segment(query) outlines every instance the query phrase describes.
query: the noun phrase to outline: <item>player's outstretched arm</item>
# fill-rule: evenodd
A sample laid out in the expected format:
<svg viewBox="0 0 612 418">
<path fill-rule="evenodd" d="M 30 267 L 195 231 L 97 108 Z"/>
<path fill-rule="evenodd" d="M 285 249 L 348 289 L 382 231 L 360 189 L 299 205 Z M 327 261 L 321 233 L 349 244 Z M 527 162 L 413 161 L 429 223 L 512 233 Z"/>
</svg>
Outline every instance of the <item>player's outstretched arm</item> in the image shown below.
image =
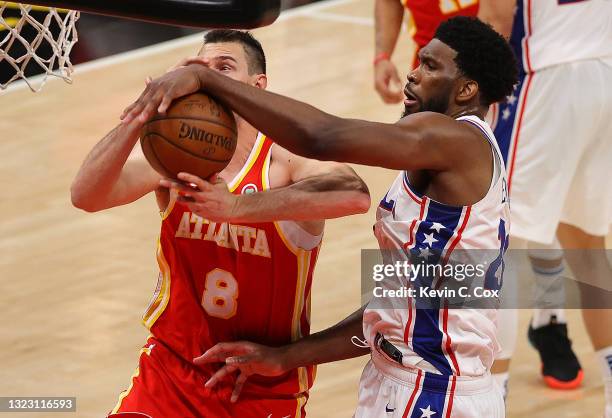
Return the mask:
<svg viewBox="0 0 612 418">
<path fill-rule="evenodd" d="M 262 216 L 266 216 L 270 220 L 287 220 L 298 221 L 305 230 L 317 235 L 323 226 L 322 220 L 336 218 L 366 212 L 370 206 L 370 196 L 367 186 L 351 167 L 345 164 L 333 162 L 325 162 L 303 158 L 289 152 L 281 147 L 277 146 L 273 150 L 273 156 L 279 165 L 284 165 L 292 183 L 287 186 L 266 191 L 262 193 L 241 196 L 237 209 L 238 214 L 248 220 Z"/>
<path fill-rule="evenodd" d="M 349 162 L 395 169 L 422 169 L 443 170 L 456 167 L 457 163 L 467 165 L 479 160 L 480 155 L 475 156 L 466 151 L 472 145 L 462 133 L 466 129 L 457 129 L 456 120 L 438 113 L 423 112 L 404 118 L 396 124 L 386 124 L 353 119 L 340 118 L 321 111 L 309 105 L 287 97 L 249 86 L 226 77 L 201 65 L 193 64 L 168 73 L 152 81 L 136 102 L 124 111 L 123 119 L 127 123 L 135 118 L 145 122 L 157 112 L 164 113 L 175 98 L 201 90 L 207 91 L 238 113 L 251 124 L 274 139 L 279 144 L 293 153 L 309 158 L 321 160 Z"/>
<path fill-rule="evenodd" d="M 278 376 L 298 367 L 326 363 L 361 356 L 369 353 L 370 349 L 356 346 L 352 342 L 353 336 L 362 336 L 362 321 L 364 306 L 337 324 L 327 329 L 303 338 L 286 346 L 276 347 L 269 347 L 245 341 L 222 343 L 216 345 L 207 351 L 201 356 L 194 359 L 195 365 L 202 365 L 210 363 L 226 363 L 209 380 L 205 385 L 210 388 L 214 386 L 227 375 L 239 372 L 231 399 L 233 403 L 237 400 L 242 387 L 250 375 L 255 374 L 266 376 Z"/>
<path fill-rule="evenodd" d="M 375 5 L 375 55 L 373 63 L 374 67 L 374 87 L 382 99 L 386 103 L 399 103 L 402 99 L 402 88 L 397 68 L 391 60 L 391 57 L 396 45 L 401 28 L 404 12 L 404 7 L 400 1 L 396 0 L 376 0 Z"/>
<path fill-rule="evenodd" d="M 86 157 L 73 181 L 71 188 L 71 199 L 74 206 L 89 212 L 93 212 L 129 203 L 158 188 L 161 176 L 154 171 L 145 159 L 139 146 L 135 147 L 142 125 L 139 121 L 135 120 L 127 124 L 121 124 L 108 133 L 102 140 L 98 142 Z"/>
<path fill-rule="evenodd" d="M 348 165 L 331 162 L 323 162 L 305 159 L 283 150 L 283 154 L 292 156 L 288 162 L 289 167 L 287 171 L 291 176 L 292 184 L 255 193 L 235 195 L 230 192 L 225 182 L 218 177 L 209 181 L 204 180 L 188 173 L 179 173 L 178 177 L 184 182 L 183 184 L 167 179 L 160 180 L 161 187 L 173 188 L 179 191 L 179 200 L 188 205 L 192 212 L 209 220 L 219 222 L 267 222 L 283 220 L 302 221 L 304 229 L 315 234 L 319 233 L 323 225 L 318 225 L 321 220 L 329 219 L 367 212 L 370 206 L 369 190 L 363 181 Z M 184 184 L 192 183 L 196 188 L 190 187 Z M 317 225 L 309 225 L 314 221 Z"/>
</svg>

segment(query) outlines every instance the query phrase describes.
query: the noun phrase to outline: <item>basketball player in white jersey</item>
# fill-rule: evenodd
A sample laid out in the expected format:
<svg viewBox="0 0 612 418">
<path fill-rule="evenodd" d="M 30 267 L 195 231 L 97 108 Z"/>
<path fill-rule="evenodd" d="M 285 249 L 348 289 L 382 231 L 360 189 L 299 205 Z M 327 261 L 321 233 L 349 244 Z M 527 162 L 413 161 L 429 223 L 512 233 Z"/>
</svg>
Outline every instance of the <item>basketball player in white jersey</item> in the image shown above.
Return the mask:
<svg viewBox="0 0 612 418">
<path fill-rule="evenodd" d="M 524 241 L 513 246 L 529 247 L 532 266 L 549 299 L 563 300 L 563 254 L 559 248 L 590 250 L 584 257 L 568 257 L 568 261 L 578 281 L 589 283 L 610 294 L 612 270 L 602 254 L 594 255 L 605 248 L 605 237 L 612 223 L 612 184 L 609 180 L 612 163 L 612 98 L 610 94 L 612 83 L 612 0 L 483 0 L 480 9 L 488 10 L 501 27 L 512 27 L 511 43 L 520 62 L 520 81 L 512 95 L 502 103 L 494 114 L 493 127 L 508 166 L 509 189 L 512 199 L 512 242 Z M 529 339 L 539 352 L 543 363 L 542 371 L 547 385 L 557 388 L 571 388 L 577 386 L 582 378 L 580 365 L 570 348 L 563 309 L 536 309 L 529 330 Z M 600 360 L 606 388 L 608 417 L 612 413 L 612 311 L 599 309 L 583 309 L 583 319 Z M 592 296 L 583 294 L 584 306 L 594 306 Z M 580 258 L 590 260 L 589 266 L 577 262 Z M 576 255 L 578 251 L 569 251 L 568 255 Z"/>
<path fill-rule="evenodd" d="M 317 159 L 344 161 L 402 170 L 379 206 L 375 232 L 382 248 L 391 249 L 403 259 L 434 253 L 445 262 L 466 251 L 490 250 L 497 255 L 489 260 L 486 287 L 496 291 L 501 285 L 501 259 L 507 243 L 509 209 L 503 160 L 493 135 L 484 120 L 489 105 L 511 93 L 517 74 L 516 63 L 508 43 L 488 26 L 473 18 L 458 17 L 443 23 L 430 43 L 419 52 L 420 66 L 409 75 L 405 91 L 405 116 L 394 125 L 334 117 L 303 103 L 275 94 L 245 87 L 217 75 L 203 66 L 191 65 L 167 74 L 149 84 L 139 99 L 124 112 L 124 121 L 146 120 L 156 111 L 164 112 L 174 98 L 202 89 L 211 93 L 255 126 L 267 131 L 292 152 Z M 336 326 L 289 346 L 269 348 L 247 343 L 221 343 L 196 360 L 197 364 L 221 361 L 227 362 L 208 383 L 214 385 L 219 378 L 238 369 L 243 373 L 278 374 L 304 364 L 321 363 L 356 356 L 371 350 L 372 359 L 362 376 L 357 417 L 503 417 L 504 407 L 501 392 L 491 379 L 490 368 L 497 350 L 495 309 L 449 309 L 440 299 L 438 307 L 416 308 L 413 297 L 404 297 L 400 309 L 378 309 L 375 304 L 358 311 Z M 364 333 L 368 350 L 354 346 L 350 337 Z"/>
</svg>

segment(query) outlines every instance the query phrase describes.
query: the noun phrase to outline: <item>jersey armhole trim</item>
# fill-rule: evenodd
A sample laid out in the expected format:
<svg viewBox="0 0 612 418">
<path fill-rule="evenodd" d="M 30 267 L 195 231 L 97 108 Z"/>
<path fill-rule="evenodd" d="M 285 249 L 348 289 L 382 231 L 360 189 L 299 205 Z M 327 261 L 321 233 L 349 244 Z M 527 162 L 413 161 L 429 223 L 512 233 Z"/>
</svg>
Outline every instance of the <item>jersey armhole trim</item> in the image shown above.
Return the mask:
<svg viewBox="0 0 612 418">
<path fill-rule="evenodd" d="M 274 224 L 280 237 L 287 248 L 296 255 L 300 251 L 311 251 L 321 244 L 323 236 L 323 232 L 316 236 L 307 232 L 294 221 L 276 221 Z"/>
<path fill-rule="evenodd" d="M 173 191 L 172 188 L 169 193 L 169 201 L 167 207 L 162 211 L 160 211 L 160 215 L 163 221 L 168 218 L 174 207 L 176 202 L 177 196 Z"/>
</svg>

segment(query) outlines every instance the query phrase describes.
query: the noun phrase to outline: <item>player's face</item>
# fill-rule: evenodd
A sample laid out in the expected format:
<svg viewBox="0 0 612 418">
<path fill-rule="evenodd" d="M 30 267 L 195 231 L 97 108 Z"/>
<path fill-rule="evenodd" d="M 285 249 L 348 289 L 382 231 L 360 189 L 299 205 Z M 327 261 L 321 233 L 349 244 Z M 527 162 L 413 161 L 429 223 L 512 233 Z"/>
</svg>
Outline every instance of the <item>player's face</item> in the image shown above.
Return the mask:
<svg viewBox="0 0 612 418">
<path fill-rule="evenodd" d="M 408 81 L 404 90 L 405 98 L 404 102 L 405 106 L 403 116 L 419 112 L 428 111 L 443 113 L 447 112 L 451 103 L 455 85 L 459 75 L 458 69 L 454 60 L 456 53 L 453 49 L 437 39 L 433 40 L 419 51 L 420 65 L 408 75 Z"/>
<path fill-rule="evenodd" d="M 205 44 L 200 51 L 199 55 L 210 60 L 210 68 L 214 69 L 235 80 L 250 84 L 252 84 L 252 75 L 249 74 L 249 70 L 247 54 L 243 47 L 240 43 L 232 42 L 215 43 Z"/>
</svg>

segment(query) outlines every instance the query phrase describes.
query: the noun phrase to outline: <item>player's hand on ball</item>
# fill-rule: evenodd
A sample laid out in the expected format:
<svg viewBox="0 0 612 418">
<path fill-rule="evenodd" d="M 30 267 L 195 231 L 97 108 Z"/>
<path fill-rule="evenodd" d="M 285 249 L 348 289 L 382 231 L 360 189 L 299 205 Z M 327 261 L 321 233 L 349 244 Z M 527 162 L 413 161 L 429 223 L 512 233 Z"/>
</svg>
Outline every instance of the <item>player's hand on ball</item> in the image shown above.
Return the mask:
<svg viewBox="0 0 612 418">
<path fill-rule="evenodd" d="M 181 59 L 178 63 L 168 69 L 167 72 L 170 72 L 175 70 L 179 68 L 187 66 L 191 64 L 201 64 L 199 65 L 209 66 L 210 62 L 209 60 L 201 56 L 193 56 Z"/>
<path fill-rule="evenodd" d="M 211 388 L 228 375 L 239 372 L 231 397 L 231 401 L 236 402 L 243 387 L 248 377 L 253 374 L 265 376 L 279 376 L 286 372 L 284 365 L 284 351 L 282 347 L 270 347 L 246 341 L 241 341 L 237 342 L 219 343 L 208 350 L 202 355 L 194 359 L 195 365 L 203 365 L 211 363 L 225 363 L 205 384 L 206 388 Z"/>
<path fill-rule="evenodd" d="M 192 213 L 214 222 L 232 221 L 234 219 L 236 212 L 238 196 L 231 193 L 228 189 L 227 183 L 218 176 L 214 175 L 211 182 L 202 179 L 194 175 L 187 173 L 179 173 L 177 177 L 185 183 L 181 183 L 168 179 L 164 179 L 160 180 L 160 186 L 177 190 L 178 194 L 178 200 L 186 204 Z"/>
<path fill-rule="evenodd" d="M 146 122 L 157 113 L 163 114 L 168 108 L 173 100 L 188 94 L 199 91 L 201 87 L 198 73 L 206 59 L 200 63 L 183 66 L 169 72 L 147 83 L 145 89 L 136 101 L 125 109 L 121 116 L 122 122 L 127 123 L 136 118 L 142 122 Z"/>
</svg>

